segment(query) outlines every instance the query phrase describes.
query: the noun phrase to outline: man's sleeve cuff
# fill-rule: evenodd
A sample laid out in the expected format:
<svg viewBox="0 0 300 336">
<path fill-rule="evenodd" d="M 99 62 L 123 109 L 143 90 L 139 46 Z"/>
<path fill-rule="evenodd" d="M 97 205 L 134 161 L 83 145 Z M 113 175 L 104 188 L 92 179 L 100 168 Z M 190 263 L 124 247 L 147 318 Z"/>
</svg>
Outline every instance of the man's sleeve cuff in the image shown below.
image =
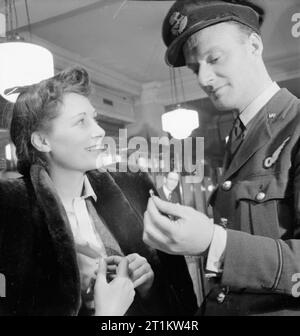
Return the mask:
<svg viewBox="0 0 300 336">
<path fill-rule="evenodd" d="M 206 270 L 207 272 L 218 273 L 222 273 L 223 269 L 224 254 L 226 246 L 227 240 L 227 233 L 225 229 L 219 225 L 214 224 L 214 232 L 212 240 L 209 248 L 206 266 Z"/>
</svg>

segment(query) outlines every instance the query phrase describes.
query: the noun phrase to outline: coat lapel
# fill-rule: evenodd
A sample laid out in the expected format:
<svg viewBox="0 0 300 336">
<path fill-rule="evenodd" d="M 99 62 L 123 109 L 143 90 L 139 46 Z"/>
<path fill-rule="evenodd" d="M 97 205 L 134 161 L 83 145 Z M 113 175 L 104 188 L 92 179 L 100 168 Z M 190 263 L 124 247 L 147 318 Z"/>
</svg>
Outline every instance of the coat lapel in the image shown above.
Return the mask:
<svg viewBox="0 0 300 336">
<path fill-rule="evenodd" d="M 42 210 L 52 241 L 58 266 L 58 271 L 60 283 L 59 286 L 61 292 L 56 295 L 62 295 L 74 308 L 74 314 L 77 314 L 80 304 L 80 279 L 75 250 L 73 237 L 67 216 L 62 204 L 50 178 L 44 168 L 36 164 L 31 167 L 30 173 L 31 179 L 37 198 L 37 202 L 40 209 Z"/>
<path fill-rule="evenodd" d="M 122 250 L 125 255 L 133 253 L 137 253 L 143 256 L 149 260 L 153 259 L 156 255 L 155 250 L 144 244 L 142 239 L 143 231 L 143 217 L 135 210 L 134 205 L 130 203 L 125 194 L 109 173 L 93 171 L 88 173 L 88 177 L 97 196 L 96 208 L 98 213 L 104 220 L 107 226 L 119 244 Z"/>
</svg>

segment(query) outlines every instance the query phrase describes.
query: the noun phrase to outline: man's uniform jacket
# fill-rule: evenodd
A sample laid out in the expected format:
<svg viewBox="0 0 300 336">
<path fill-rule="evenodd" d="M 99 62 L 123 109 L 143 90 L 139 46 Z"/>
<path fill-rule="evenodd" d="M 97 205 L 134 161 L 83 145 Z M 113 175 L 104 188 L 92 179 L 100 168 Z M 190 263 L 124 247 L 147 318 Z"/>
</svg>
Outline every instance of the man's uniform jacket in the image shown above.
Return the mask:
<svg viewBox="0 0 300 336">
<path fill-rule="evenodd" d="M 300 297 L 300 173 L 300 101 L 285 89 L 280 89 L 256 116 L 242 144 L 228 168 L 224 173 L 220 184 L 210 200 L 214 210 L 215 223 L 220 223 L 227 219 L 227 239 L 221 283 L 225 296 L 220 302 L 220 286 L 211 291 L 206 302 L 205 314 L 229 314 L 300 314 L 300 298 L 296 298 L 297 293 Z"/>
<path fill-rule="evenodd" d="M 49 176 L 41 166 L 32 165 L 29 177 L 0 182 L 0 271 L 6 278 L 6 298 L 0 298 L 0 315 L 76 315 L 80 312 L 81 300 L 80 279 L 73 237 L 65 210 L 56 192 Z M 124 255 L 137 253 L 146 258 L 151 265 L 155 274 L 155 279 L 149 298 L 143 299 L 136 293 L 134 302 L 128 312 L 129 315 L 185 315 L 192 315 L 196 308 L 196 301 L 191 280 L 183 257 L 166 255 L 147 246 L 142 242 L 143 224 L 143 215 L 146 208 L 150 190 L 155 188 L 144 173 L 114 173 L 90 171 L 88 177 L 97 197 L 95 208 L 119 244 Z"/>
</svg>

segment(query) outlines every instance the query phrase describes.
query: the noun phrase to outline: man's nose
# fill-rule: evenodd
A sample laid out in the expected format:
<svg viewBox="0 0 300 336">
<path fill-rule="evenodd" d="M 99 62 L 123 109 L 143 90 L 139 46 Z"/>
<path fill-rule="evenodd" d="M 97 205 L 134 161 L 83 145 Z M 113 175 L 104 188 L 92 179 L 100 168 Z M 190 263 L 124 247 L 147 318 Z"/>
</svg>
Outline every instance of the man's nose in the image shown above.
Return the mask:
<svg viewBox="0 0 300 336">
<path fill-rule="evenodd" d="M 214 77 L 214 73 L 210 65 L 205 63 L 199 65 L 198 76 L 198 80 L 199 84 L 203 87 L 206 87 L 212 85 Z"/>
</svg>

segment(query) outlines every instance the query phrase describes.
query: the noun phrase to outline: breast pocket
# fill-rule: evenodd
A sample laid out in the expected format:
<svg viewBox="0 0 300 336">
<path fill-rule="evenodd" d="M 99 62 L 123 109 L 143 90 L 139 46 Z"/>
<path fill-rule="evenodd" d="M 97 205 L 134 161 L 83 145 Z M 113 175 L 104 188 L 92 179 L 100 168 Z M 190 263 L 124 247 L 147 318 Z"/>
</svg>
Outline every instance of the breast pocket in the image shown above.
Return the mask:
<svg viewBox="0 0 300 336">
<path fill-rule="evenodd" d="M 246 215 L 248 218 L 249 229 L 241 227 L 242 230 L 250 231 L 252 234 L 270 237 L 275 239 L 282 238 L 289 233 L 293 226 L 293 219 L 292 196 L 287 187 L 286 183 L 280 181 L 273 176 L 267 176 L 263 177 L 260 177 L 259 180 L 249 180 L 239 182 L 236 187 L 237 205 L 243 211 L 240 211 L 241 223 L 245 220 Z M 244 214 L 247 210 L 248 215 Z"/>
</svg>

